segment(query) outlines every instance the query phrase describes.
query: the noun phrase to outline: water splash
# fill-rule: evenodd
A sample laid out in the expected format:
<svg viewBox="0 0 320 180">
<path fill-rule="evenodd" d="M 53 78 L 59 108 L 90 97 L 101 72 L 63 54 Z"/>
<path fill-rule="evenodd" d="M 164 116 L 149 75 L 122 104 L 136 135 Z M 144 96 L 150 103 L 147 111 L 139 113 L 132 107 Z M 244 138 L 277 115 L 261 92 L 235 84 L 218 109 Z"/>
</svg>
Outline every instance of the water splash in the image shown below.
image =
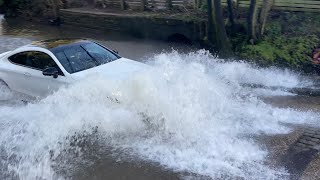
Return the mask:
<svg viewBox="0 0 320 180">
<path fill-rule="evenodd" d="M 151 66 L 149 70 L 138 73 L 124 81 L 116 81 L 97 75 L 86 79 L 67 88 L 63 88 L 54 94 L 42 100 L 23 106 L 0 106 L 0 149 L 7 154 L 0 159 L 0 165 L 6 167 L 7 174 L 12 173 L 22 179 L 35 179 L 39 178 L 52 179 L 63 178 L 56 174 L 53 168 L 56 159 L 60 156 L 64 149 L 68 149 L 70 145 L 70 136 L 84 132 L 92 132 L 92 128 L 98 131 L 103 143 L 115 149 L 128 150 L 127 154 L 149 161 L 159 163 L 163 166 L 178 171 L 184 171 L 214 178 L 277 179 L 285 179 L 289 176 L 283 168 L 268 167 L 265 163 L 268 153 L 262 146 L 253 140 L 251 135 L 288 133 L 290 129 L 281 123 L 287 123 L 300 124 L 304 123 L 315 124 L 320 115 L 310 112 L 300 112 L 289 109 L 276 108 L 262 102 L 259 98 L 261 94 L 253 89 L 241 87 L 241 83 L 259 83 L 267 86 L 272 85 L 282 85 L 288 87 L 298 87 L 313 84 L 309 81 L 302 81 L 300 76 L 291 72 L 274 69 L 260 69 L 242 62 L 225 62 L 212 56 L 207 51 L 200 51 L 195 53 L 180 54 L 176 52 L 159 54 L 147 60 Z M 268 95 L 268 91 L 263 94 Z"/>
</svg>

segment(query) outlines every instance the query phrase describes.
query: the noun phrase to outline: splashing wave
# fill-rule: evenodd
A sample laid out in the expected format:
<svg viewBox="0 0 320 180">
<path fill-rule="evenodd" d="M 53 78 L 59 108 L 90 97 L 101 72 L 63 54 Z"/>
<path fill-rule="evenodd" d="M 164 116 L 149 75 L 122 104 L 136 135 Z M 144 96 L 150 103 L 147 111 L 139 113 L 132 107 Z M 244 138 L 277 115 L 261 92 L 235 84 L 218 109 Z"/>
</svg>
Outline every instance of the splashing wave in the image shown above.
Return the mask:
<svg viewBox="0 0 320 180">
<path fill-rule="evenodd" d="M 114 81 L 98 75 L 86 79 L 69 87 L 61 89 L 54 94 L 44 99 L 22 106 L 0 106 L 0 149 L 1 153 L 0 164 L 4 170 L 3 177 L 15 176 L 21 179 L 34 179 L 38 178 L 53 179 L 62 178 L 53 169 L 53 159 L 57 158 L 69 144 L 67 137 L 71 136 L 75 133 L 88 132 L 97 127 L 100 136 L 105 138 L 105 143 L 114 148 L 130 149 L 129 153 L 141 159 L 159 163 L 165 167 L 179 171 L 184 171 L 214 178 L 233 178 L 238 177 L 248 179 L 284 179 L 289 176 L 283 168 L 270 167 L 264 163 L 269 153 L 252 139 L 252 135 L 288 133 L 290 129 L 281 123 L 289 123 L 299 124 L 306 123 L 314 124 L 319 115 L 311 112 L 300 112 L 289 109 L 280 109 L 264 103 L 258 98 L 261 94 L 254 90 L 242 87 L 240 83 L 259 83 L 268 86 L 280 85 L 288 87 L 298 87 L 312 84 L 312 81 L 302 81 L 299 75 L 292 72 L 275 69 L 260 69 L 242 62 L 228 62 L 214 57 L 204 50 L 195 53 L 181 54 L 176 52 L 159 54 L 147 60 L 151 67 L 145 72 L 138 73 L 124 81 Z M 7 96 L 6 92 L 0 96 Z"/>
</svg>

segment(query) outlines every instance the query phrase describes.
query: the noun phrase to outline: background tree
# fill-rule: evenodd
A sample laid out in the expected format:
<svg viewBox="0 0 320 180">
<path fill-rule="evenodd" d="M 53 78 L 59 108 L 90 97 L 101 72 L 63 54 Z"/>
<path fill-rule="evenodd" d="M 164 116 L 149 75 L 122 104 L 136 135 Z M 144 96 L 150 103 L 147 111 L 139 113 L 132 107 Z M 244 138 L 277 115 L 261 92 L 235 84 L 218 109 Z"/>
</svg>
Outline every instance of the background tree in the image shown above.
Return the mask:
<svg viewBox="0 0 320 180">
<path fill-rule="evenodd" d="M 259 26 L 260 24 L 259 31 L 259 35 L 262 36 L 264 35 L 265 27 L 269 14 L 270 11 L 274 3 L 274 0 L 263 0 L 262 8 L 261 11 L 259 21 Z"/>
<path fill-rule="evenodd" d="M 207 33 L 207 37 L 209 42 L 214 44 L 218 53 L 223 57 L 228 56 L 231 54 L 231 45 L 228 38 L 225 26 L 225 23 L 222 11 L 222 7 L 221 0 L 207 0 L 207 9 L 208 21 L 207 28 L 208 26 Z"/>
<path fill-rule="evenodd" d="M 256 28 L 257 28 L 258 11 L 258 7 L 257 0 L 250 0 L 249 14 L 248 17 L 248 37 L 249 41 L 253 44 L 257 41 L 257 32 Z"/>
<path fill-rule="evenodd" d="M 207 15 L 208 19 L 207 26 L 207 37 L 209 42 L 213 42 L 214 40 L 214 35 L 215 33 L 213 21 L 212 3 L 212 0 L 207 0 Z"/>
<path fill-rule="evenodd" d="M 232 31 L 235 31 L 235 15 L 234 11 L 233 0 L 227 0 L 228 8 L 228 15 L 229 21 L 231 25 Z"/>
<path fill-rule="evenodd" d="M 270 11 L 274 2 L 274 0 L 263 0 L 261 8 L 260 7 L 261 11 L 259 13 L 259 5 L 257 1 L 258 0 L 250 0 L 250 5 L 248 19 L 248 36 L 250 43 L 255 44 L 257 40 L 263 36 L 264 34 L 265 27 L 268 17 Z"/>
<path fill-rule="evenodd" d="M 216 34 L 215 32 L 216 38 L 215 38 L 216 40 L 217 48 L 221 55 L 224 56 L 228 56 L 231 52 L 231 45 L 228 38 L 225 26 L 225 23 L 222 11 L 222 7 L 221 0 L 214 0 L 214 14 L 215 26 Z"/>
</svg>

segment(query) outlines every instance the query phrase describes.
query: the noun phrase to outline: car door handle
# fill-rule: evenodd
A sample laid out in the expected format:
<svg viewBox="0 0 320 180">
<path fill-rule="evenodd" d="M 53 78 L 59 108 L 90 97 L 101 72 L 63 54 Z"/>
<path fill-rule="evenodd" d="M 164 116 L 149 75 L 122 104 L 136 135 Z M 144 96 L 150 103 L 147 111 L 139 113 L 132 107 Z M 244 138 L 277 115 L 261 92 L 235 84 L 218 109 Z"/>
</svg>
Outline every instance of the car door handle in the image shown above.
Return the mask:
<svg viewBox="0 0 320 180">
<path fill-rule="evenodd" d="M 29 78 L 30 76 L 31 78 L 31 74 L 26 72 L 25 74 L 24 72 L 24 76 Z"/>
</svg>

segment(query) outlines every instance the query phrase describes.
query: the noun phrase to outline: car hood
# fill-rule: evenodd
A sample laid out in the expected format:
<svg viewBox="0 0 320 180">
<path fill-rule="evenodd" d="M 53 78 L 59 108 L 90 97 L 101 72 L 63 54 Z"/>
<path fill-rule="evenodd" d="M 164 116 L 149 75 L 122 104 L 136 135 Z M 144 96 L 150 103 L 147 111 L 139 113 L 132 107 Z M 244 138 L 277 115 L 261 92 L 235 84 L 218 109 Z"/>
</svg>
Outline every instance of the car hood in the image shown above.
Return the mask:
<svg viewBox="0 0 320 180">
<path fill-rule="evenodd" d="M 133 74 L 137 72 L 140 72 L 148 69 L 150 66 L 146 65 L 146 64 L 124 58 L 119 59 L 99 66 L 86 70 L 71 74 L 72 78 L 76 80 L 80 80 L 92 75 L 102 75 L 108 78 L 113 79 L 117 79 L 119 80 L 124 79 L 129 77 Z"/>
</svg>

